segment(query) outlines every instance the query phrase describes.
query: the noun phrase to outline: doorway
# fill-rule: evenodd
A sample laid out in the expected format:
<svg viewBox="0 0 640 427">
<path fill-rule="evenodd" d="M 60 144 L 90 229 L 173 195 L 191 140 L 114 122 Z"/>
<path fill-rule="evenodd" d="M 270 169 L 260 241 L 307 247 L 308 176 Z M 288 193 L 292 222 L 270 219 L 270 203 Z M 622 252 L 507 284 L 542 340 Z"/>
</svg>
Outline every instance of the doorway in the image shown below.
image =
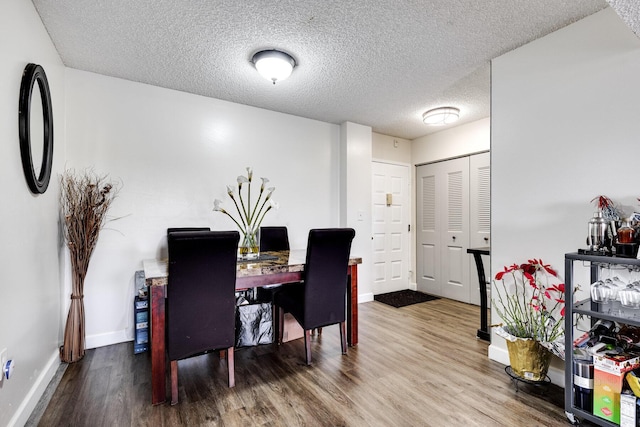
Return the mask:
<svg viewBox="0 0 640 427">
<path fill-rule="evenodd" d="M 401 290 L 409 288 L 409 278 L 410 252 L 409 248 L 410 194 L 409 166 L 405 165 L 377 162 L 372 162 L 372 224 L 373 246 L 373 291 L 374 295 Z"/>
</svg>

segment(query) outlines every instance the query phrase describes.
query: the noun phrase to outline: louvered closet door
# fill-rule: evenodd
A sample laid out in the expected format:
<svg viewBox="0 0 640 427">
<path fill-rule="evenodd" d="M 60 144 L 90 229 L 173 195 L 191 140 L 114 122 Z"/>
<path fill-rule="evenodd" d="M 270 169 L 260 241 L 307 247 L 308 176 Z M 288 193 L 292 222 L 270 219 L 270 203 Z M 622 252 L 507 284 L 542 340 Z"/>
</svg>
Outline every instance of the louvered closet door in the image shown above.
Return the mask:
<svg viewBox="0 0 640 427">
<path fill-rule="evenodd" d="M 446 161 L 440 164 L 444 167 L 442 187 L 440 194 L 444 197 L 439 207 L 442 220 L 442 296 L 464 302 L 469 302 L 469 266 L 470 256 L 466 251 L 469 246 L 469 157 Z"/>
<path fill-rule="evenodd" d="M 441 295 L 440 265 L 441 261 L 440 232 L 440 216 L 438 206 L 439 197 L 436 196 L 442 168 L 439 163 L 417 166 L 416 173 L 417 209 L 416 218 L 416 237 L 417 241 L 416 254 L 416 261 L 417 267 L 416 278 L 417 290 L 439 296 Z"/>
<path fill-rule="evenodd" d="M 418 290 L 432 294 L 469 303 L 471 291 L 477 292 L 478 284 L 470 285 L 470 256 L 467 252 L 470 237 L 469 216 L 470 203 L 469 194 L 469 157 L 456 159 L 420 166 L 416 169 L 417 199 L 416 265 L 417 269 L 416 280 Z"/>
<path fill-rule="evenodd" d="M 487 153 L 470 156 L 470 247 L 490 247 L 490 154 Z M 471 282 L 470 302 L 480 306 L 479 282 L 475 262 L 471 262 L 470 269 L 470 284 Z M 490 256 L 482 256 L 485 274 L 490 274 Z M 491 287 L 487 285 L 487 301 L 491 301 L 489 293 Z M 485 276 L 485 280 L 490 279 Z"/>
</svg>

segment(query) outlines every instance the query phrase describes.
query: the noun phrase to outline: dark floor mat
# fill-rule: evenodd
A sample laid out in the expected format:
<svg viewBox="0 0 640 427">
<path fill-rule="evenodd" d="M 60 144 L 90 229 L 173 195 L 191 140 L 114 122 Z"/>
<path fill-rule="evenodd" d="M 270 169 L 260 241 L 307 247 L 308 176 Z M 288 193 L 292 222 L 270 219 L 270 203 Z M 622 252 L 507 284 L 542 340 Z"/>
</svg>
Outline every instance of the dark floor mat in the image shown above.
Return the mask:
<svg viewBox="0 0 640 427">
<path fill-rule="evenodd" d="M 397 291 L 383 294 L 375 295 L 373 300 L 398 308 L 410 305 L 440 299 L 437 297 L 420 292 L 406 289 L 406 290 Z"/>
</svg>

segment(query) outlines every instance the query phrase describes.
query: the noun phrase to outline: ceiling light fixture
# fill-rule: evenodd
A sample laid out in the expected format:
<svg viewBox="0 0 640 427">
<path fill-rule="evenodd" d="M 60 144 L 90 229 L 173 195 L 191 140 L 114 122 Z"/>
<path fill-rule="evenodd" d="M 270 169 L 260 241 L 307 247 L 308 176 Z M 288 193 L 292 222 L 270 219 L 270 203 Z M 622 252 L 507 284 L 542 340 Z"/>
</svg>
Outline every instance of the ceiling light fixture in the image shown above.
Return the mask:
<svg viewBox="0 0 640 427">
<path fill-rule="evenodd" d="M 428 111 L 423 114 L 423 122 L 428 125 L 437 126 L 441 126 L 453 123 L 459 119 L 460 109 L 453 107 L 440 107 Z"/>
<path fill-rule="evenodd" d="M 275 84 L 278 81 L 282 81 L 289 77 L 293 69 L 296 65 L 294 58 L 290 55 L 284 52 L 276 50 L 263 50 L 254 54 L 252 60 L 257 70 L 261 75 Z"/>
</svg>

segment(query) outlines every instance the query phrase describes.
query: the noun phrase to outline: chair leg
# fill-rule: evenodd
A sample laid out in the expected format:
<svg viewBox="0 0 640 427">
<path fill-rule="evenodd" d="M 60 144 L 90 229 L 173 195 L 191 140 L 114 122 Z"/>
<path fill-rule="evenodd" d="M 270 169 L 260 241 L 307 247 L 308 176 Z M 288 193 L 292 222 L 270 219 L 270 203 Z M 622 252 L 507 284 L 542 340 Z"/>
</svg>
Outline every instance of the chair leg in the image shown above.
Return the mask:
<svg viewBox="0 0 640 427">
<path fill-rule="evenodd" d="M 170 363 L 171 390 L 171 405 L 176 405 L 178 402 L 178 365 L 177 360 L 171 360 Z"/>
<path fill-rule="evenodd" d="M 311 365 L 311 360 L 312 360 L 311 356 L 310 339 L 311 334 L 311 330 L 304 330 L 305 348 L 306 365 Z"/>
<path fill-rule="evenodd" d="M 228 382 L 229 388 L 231 388 L 235 386 L 235 375 L 234 352 L 234 347 L 229 347 L 226 352 L 227 354 L 228 376 Z"/>
<path fill-rule="evenodd" d="M 317 334 L 320 335 L 322 334 L 322 327 L 318 328 L 317 329 Z"/>
<path fill-rule="evenodd" d="M 276 306 L 272 304 L 271 306 L 272 316 L 272 326 L 274 341 L 278 342 L 277 341 L 277 334 L 279 330 L 279 313 Z"/>
<path fill-rule="evenodd" d="M 278 342 L 277 340 L 278 345 L 281 345 L 283 341 L 284 329 L 284 310 L 282 307 L 278 307 L 278 319 L 279 317 L 278 324 Z"/>
<path fill-rule="evenodd" d="M 342 350 L 342 354 L 347 354 L 347 350 L 346 329 L 346 322 L 340 322 L 339 326 L 340 328 L 340 334 Z"/>
</svg>

